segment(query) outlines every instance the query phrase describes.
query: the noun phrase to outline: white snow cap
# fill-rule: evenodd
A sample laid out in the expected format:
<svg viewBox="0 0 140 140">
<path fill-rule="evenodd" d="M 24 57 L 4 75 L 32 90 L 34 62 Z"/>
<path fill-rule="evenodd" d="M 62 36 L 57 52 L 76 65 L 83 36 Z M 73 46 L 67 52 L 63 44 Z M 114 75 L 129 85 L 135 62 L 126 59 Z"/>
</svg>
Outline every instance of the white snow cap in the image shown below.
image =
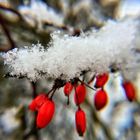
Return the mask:
<svg viewBox="0 0 140 140">
<path fill-rule="evenodd" d="M 79 37 L 75 36 L 63 35 L 60 31 L 55 32 L 51 35 L 52 39 L 47 50 L 40 44 L 32 45 L 32 47 L 26 47 L 12 50 L 3 55 L 5 64 L 9 66 L 9 70 L 11 75 L 21 76 L 20 75 L 26 76 L 30 79 L 35 81 L 36 80 L 42 78 L 42 73 L 44 73 L 43 76 L 44 77 L 60 78 L 68 80 L 80 75 L 81 71 L 88 70 L 92 71 L 94 73 L 101 73 L 109 71 L 111 65 L 114 64 L 125 72 L 126 67 L 127 69 L 134 67 L 136 63 L 136 58 L 133 50 L 135 46 L 134 40 L 137 28 L 137 20 L 128 19 L 121 21 L 117 21 L 109 20 L 101 29 L 97 30 L 94 29 L 88 33 L 82 33 Z"/>
</svg>

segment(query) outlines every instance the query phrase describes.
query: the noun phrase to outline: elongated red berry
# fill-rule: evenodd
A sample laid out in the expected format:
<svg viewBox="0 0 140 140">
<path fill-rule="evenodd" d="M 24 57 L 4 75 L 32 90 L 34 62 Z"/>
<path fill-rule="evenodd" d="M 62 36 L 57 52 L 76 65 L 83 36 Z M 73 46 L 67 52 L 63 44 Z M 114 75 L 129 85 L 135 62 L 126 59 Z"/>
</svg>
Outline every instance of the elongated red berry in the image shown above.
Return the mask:
<svg viewBox="0 0 140 140">
<path fill-rule="evenodd" d="M 135 89 L 134 85 L 130 82 L 128 81 L 126 81 L 122 84 L 127 98 L 129 101 L 133 101 L 134 100 L 136 95 L 135 96 L 136 92 L 135 94 Z"/>
<path fill-rule="evenodd" d="M 65 96 L 69 96 L 72 91 L 73 87 L 73 85 L 69 82 L 67 82 L 64 87 L 64 92 Z"/>
<path fill-rule="evenodd" d="M 83 136 L 84 132 L 85 134 L 86 128 L 86 116 L 85 112 L 81 109 L 78 109 L 75 115 L 75 117 L 76 129 L 79 135 L 79 136 Z"/>
<path fill-rule="evenodd" d="M 78 105 L 84 102 L 86 95 L 86 88 L 84 84 L 80 84 L 82 85 L 78 85 L 75 90 L 74 99 L 75 103 Z"/>
<path fill-rule="evenodd" d="M 42 93 L 39 95 L 33 100 L 32 101 L 29 105 L 29 109 L 33 111 L 38 110 L 48 98 L 47 97 L 44 93 Z"/>
<path fill-rule="evenodd" d="M 40 108 L 38 112 L 37 119 L 36 118 L 36 123 L 38 128 L 44 128 L 45 127 L 49 124 L 53 117 L 55 110 L 55 105 L 53 101 L 51 100 L 46 100 L 45 102 Z"/>
<path fill-rule="evenodd" d="M 96 78 L 95 87 L 98 88 L 103 87 L 107 81 L 109 77 L 108 73 L 104 73 L 100 75 L 97 75 Z"/>
<path fill-rule="evenodd" d="M 105 104 L 106 105 L 108 101 L 108 97 L 106 92 L 105 91 L 101 89 L 102 90 L 98 90 L 95 94 L 94 99 L 94 104 L 96 109 L 99 110 L 101 110 L 104 106 L 105 108 Z"/>
</svg>

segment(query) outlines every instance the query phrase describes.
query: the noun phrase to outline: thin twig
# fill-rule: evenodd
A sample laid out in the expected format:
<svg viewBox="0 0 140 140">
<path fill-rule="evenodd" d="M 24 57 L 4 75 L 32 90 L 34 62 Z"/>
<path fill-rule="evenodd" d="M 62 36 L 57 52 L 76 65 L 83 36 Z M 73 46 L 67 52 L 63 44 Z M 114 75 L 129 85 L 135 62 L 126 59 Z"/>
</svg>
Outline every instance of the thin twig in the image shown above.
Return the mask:
<svg viewBox="0 0 140 140">
<path fill-rule="evenodd" d="M 27 77 L 25 76 L 20 76 L 12 75 L 9 73 L 7 73 L 2 77 L 7 78 L 15 78 L 22 79 Z"/>
<path fill-rule="evenodd" d="M 32 132 L 31 135 L 35 136 L 35 140 L 40 140 L 39 135 L 38 129 L 36 127 L 36 120 L 37 112 L 35 112 L 34 115 L 33 125 L 31 131 Z M 33 90 L 32 94 L 33 100 L 37 95 L 37 84 L 35 82 L 31 82 L 31 83 Z"/>
<path fill-rule="evenodd" d="M 94 88 L 93 88 L 86 83 L 82 81 L 79 79 L 77 80 L 84 84 L 89 88 L 95 91 L 97 90 Z"/>
<path fill-rule="evenodd" d="M 76 89 L 76 86 L 74 86 L 75 93 L 76 95 L 75 94 L 77 102 L 77 107 L 80 108 L 79 99 Z"/>
<path fill-rule="evenodd" d="M 2 15 L 0 13 L 0 23 L 5 34 L 10 44 L 11 48 L 8 50 L 15 48 L 16 46 L 13 40 L 7 27 L 5 24 L 5 21 Z"/>
<path fill-rule="evenodd" d="M 53 87 L 47 94 L 48 97 L 49 95 L 54 89 Z"/>
<path fill-rule="evenodd" d="M 95 73 L 87 83 L 90 84 L 95 78 Z"/>
<path fill-rule="evenodd" d="M 10 7 L 6 7 L 0 4 L 0 9 L 5 10 L 12 12 L 17 15 L 20 19 L 21 20 L 23 20 L 23 18 L 21 14 L 16 10 Z"/>
<path fill-rule="evenodd" d="M 55 92 L 56 92 L 56 88 L 55 88 L 52 93 L 50 97 L 51 101 L 53 97 Z"/>
<path fill-rule="evenodd" d="M 27 140 L 30 138 L 28 137 L 34 136 L 35 140 L 40 140 L 40 139 L 38 131 L 39 130 L 36 126 L 36 120 L 37 112 L 34 113 L 34 114 L 32 126 L 29 132 L 26 132 L 23 137 L 23 140 Z M 33 90 L 32 95 L 33 100 L 37 95 L 36 83 L 32 82 L 30 82 Z"/>
</svg>

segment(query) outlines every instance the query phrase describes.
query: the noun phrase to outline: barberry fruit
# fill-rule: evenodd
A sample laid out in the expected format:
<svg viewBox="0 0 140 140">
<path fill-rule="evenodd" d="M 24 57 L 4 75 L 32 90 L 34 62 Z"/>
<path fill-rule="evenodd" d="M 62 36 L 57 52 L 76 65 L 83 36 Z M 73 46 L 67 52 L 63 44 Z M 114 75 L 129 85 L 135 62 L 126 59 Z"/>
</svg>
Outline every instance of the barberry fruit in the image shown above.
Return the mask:
<svg viewBox="0 0 140 140">
<path fill-rule="evenodd" d="M 29 109 L 33 111 L 35 111 L 39 109 L 48 98 L 47 97 L 44 93 L 42 93 L 39 95 L 34 99 L 32 101 L 29 105 Z"/>
<path fill-rule="evenodd" d="M 81 109 L 79 108 L 76 112 L 75 117 L 76 129 L 79 135 L 79 136 L 83 136 L 84 133 L 86 129 L 86 116 L 85 112 Z"/>
<path fill-rule="evenodd" d="M 74 100 L 76 104 L 77 105 L 78 105 L 84 102 L 86 95 L 86 88 L 84 84 L 80 84 L 82 85 L 78 85 L 75 90 L 74 99 Z"/>
<path fill-rule="evenodd" d="M 45 102 L 40 108 L 38 112 L 37 119 L 36 118 L 36 123 L 38 128 L 43 128 L 47 126 L 52 119 L 55 111 L 55 105 L 53 101 L 51 100 L 46 100 Z"/>
<path fill-rule="evenodd" d="M 67 82 L 64 87 L 64 92 L 65 96 L 69 96 L 72 91 L 73 87 L 73 85 L 69 82 Z"/>
<path fill-rule="evenodd" d="M 95 87 L 98 88 L 103 87 L 107 81 L 109 77 L 108 73 L 104 73 L 100 75 L 97 75 L 96 78 Z"/>
<path fill-rule="evenodd" d="M 127 98 L 129 101 L 133 101 L 135 98 L 135 89 L 133 84 L 129 81 L 126 81 L 122 84 Z"/>
<path fill-rule="evenodd" d="M 105 91 L 101 89 L 102 90 L 98 90 L 95 94 L 94 99 L 94 104 L 96 109 L 99 110 L 101 110 L 104 106 L 105 108 L 105 104 L 106 105 L 108 101 L 108 97 L 106 92 Z"/>
</svg>

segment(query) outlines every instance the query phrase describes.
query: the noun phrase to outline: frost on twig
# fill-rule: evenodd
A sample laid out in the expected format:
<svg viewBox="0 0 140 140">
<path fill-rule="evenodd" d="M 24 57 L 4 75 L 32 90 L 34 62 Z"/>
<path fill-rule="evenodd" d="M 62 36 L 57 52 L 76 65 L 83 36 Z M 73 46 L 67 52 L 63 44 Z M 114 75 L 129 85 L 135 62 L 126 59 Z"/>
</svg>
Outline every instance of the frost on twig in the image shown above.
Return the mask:
<svg viewBox="0 0 140 140">
<path fill-rule="evenodd" d="M 68 80 L 69 79 L 80 76 L 82 71 L 90 71 L 94 73 L 101 73 L 105 72 L 110 71 L 110 66 L 114 65 L 120 70 L 124 72 L 136 67 L 140 64 L 137 63 L 137 58 L 133 50 L 135 49 L 135 45 L 134 41 L 137 28 L 137 21 L 128 19 L 123 21 L 114 21 L 110 20 L 99 30 L 94 29 L 87 33 L 83 33 L 79 36 L 73 36 L 65 35 L 58 31 L 52 34 L 52 39 L 47 50 L 40 44 L 32 45 L 32 47 L 26 47 L 12 50 L 4 54 L 3 57 L 5 58 L 4 63 L 9 66 L 9 71 L 11 75 L 22 76 L 26 76 L 30 79 L 35 81 L 36 80 L 45 77 L 60 78 Z"/>
</svg>

